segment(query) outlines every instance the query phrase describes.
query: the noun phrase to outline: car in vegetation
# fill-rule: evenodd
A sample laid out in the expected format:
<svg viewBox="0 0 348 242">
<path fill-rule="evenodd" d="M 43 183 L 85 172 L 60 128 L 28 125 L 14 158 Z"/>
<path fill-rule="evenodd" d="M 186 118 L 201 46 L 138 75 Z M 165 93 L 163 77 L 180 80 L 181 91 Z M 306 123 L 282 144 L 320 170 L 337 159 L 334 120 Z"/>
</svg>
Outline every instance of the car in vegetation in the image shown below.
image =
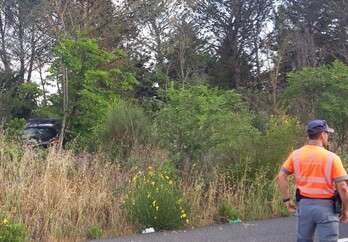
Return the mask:
<svg viewBox="0 0 348 242">
<path fill-rule="evenodd" d="M 37 118 L 35 119 L 28 119 L 25 125 L 23 135 L 23 139 L 25 144 L 28 145 L 38 146 L 39 147 L 46 148 L 52 145 L 60 143 L 59 142 L 59 131 L 58 120 L 56 119 L 41 119 Z"/>
</svg>

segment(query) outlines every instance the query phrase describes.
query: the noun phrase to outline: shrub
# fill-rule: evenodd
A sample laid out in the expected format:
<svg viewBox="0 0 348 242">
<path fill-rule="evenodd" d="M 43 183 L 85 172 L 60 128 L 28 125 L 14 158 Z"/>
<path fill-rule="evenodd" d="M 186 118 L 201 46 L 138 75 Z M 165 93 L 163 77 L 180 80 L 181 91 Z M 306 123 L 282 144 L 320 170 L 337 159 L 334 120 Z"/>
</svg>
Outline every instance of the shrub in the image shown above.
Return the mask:
<svg viewBox="0 0 348 242">
<path fill-rule="evenodd" d="M 179 183 L 175 181 L 175 177 L 173 173 L 173 168 L 166 162 L 156 168 L 149 166 L 146 172 L 140 172 L 133 176 L 132 180 L 130 182 L 130 189 L 129 196 L 125 204 L 128 212 L 129 218 L 132 222 L 137 223 L 140 227 L 139 229 L 149 228 L 152 227 L 156 230 L 170 230 L 182 227 L 189 223 L 188 214 L 188 206 L 182 198 L 182 191 Z"/>
<path fill-rule="evenodd" d="M 296 149 L 303 145 L 307 138 L 305 130 L 305 126 L 301 126 L 297 118 L 295 118 L 285 115 L 280 115 L 271 118 L 266 131 L 264 135 L 259 137 L 255 144 L 256 152 L 256 162 L 254 162 L 254 167 L 260 168 L 261 167 L 269 167 L 271 172 L 277 172 L 279 167 L 282 162 L 288 155 L 293 149 Z"/>
<path fill-rule="evenodd" d="M 221 149 L 231 150 L 231 148 L 238 147 L 246 137 L 250 137 L 257 132 L 251 125 L 251 118 L 247 111 L 246 106 L 242 101 L 240 95 L 232 91 L 226 91 L 215 88 L 210 88 L 200 85 L 198 86 L 193 86 L 187 89 L 184 88 L 178 89 L 171 87 L 168 92 L 168 97 L 164 106 L 158 113 L 155 120 L 158 128 L 158 132 L 157 136 L 160 140 L 161 146 L 170 152 L 171 158 L 176 164 L 177 168 L 183 169 L 187 163 L 201 167 L 205 166 L 204 162 L 206 157 L 216 153 L 221 154 Z M 206 161 L 216 160 L 214 158 Z"/>
<path fill-rule="evenodd" d="M 5 219 L 2 220 L 0 224 L 0 242 L 18 242 L 25 241 L 26 237 L 26 232 L 24 226 L 20 223 L 13 222 L 5 218 Z"/>
<path fill-rule="evenodd" d="M 226 155 L 231 158 L 231 162 L 227 163 L 224 168 L 230 175 L 232 179 L 231 182 L 237 182 L 245 176 L 249 177 L 251 182 L 255 178 L 258 171 L 263 170 L 266 174 L 266 178 L 272 180 L 278 172 L 279 167 L 293 149 L 299 148 L 306 140 L 306 135 L 304 127 L 300 125 L 299 121 L 295 118 L 285 115 L 280 115 L 269 118 L 271 119 L 265 124 L 265 129 L 263 133 L 255 136 L 250 142 L 249 146 L 242 153 L 243 149 L 233 150 L 231 147 L 230 151 L 226 149 L 224 150 Z M 237 152 L 240 155 L 236 155 Z M 237 157 L 234 160 L 233 157 Z"/>
<path fill-rule="evenodd" d="M 138 144 L 142 144 L 146 142 L 150 123 L 141 108 L 134 107 L 130 104 L 124 101 L 116 104 L 110 109 L 107 115 L 105 124 L 103 128 L 101 128 L 101 133 L 100 137 L 103 150 L 110 154 L 112 156 L 119 157 L 123 159 L 129 158 L 131 152 L 134 147 Z"/>
<path fill-rule="evenodd" d="M 303 122 L 307 122 L 311 119 L 316 118 L 326 119 L 330 126 L 334 127 L 335 131 L 334 140 L 338 148 L 343 149 L 345 146 L 348 133 L 348 109 L 346 103 L 346 97 L 348 93 L 348 69 L 347 65 L 339 61 L 334 61 L 329 65 L 325 65 L 318 67 L 303 68 L 301 71 L 289 73 L 287 79 L 288 83 L 287 87 L 282 92 L 283 107 L 293 115 L 297 115 Z"/>
<path fill-rule="evenodd" d="M 12 118 L 14 119 L 9 119 L 5 122 L 4 127 L 4 129 L 6 133 L 6 139 L 10 140 L 11 141 L 21 141 L 21 140 L 23 133 L 23 129 L 25 125 L 25 119 L 19 118 Z"/>
<path fill-rule="evenodd" d="M 99 225 L 95 225 L 88 228 L 88 229 L 86 233 L 86 235 L 87 239 L 91 240 L 94 239 L 98 239 L 98 238 L 102 237 L 103 232 L 102 229 Z"/>
<path fill-rule="evenodd" d="M 214 221 L 217 223 L 227 223 L 231 220 L 234 220 L 239 218 L 237 211 L 234 209 L 231 203 L 225 200 L 222 200 L 219 204 L 217 212 L 214 215 Z"/>
</svg>

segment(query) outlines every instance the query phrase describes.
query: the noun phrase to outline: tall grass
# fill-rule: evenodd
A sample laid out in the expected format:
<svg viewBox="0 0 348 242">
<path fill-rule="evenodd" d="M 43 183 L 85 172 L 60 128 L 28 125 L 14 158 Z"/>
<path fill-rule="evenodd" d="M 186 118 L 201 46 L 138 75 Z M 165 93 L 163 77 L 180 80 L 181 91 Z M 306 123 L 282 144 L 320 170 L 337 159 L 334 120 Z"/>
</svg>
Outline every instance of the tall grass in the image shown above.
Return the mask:
<svg viewBox="0 0 348 242">
<path fill-rule="evenodd" d="M 117 234 L 127 234 L 132 232 L 132 228 L 126 225 L 123 212 L 121 208 L 123 197 L 122 189 L 128 176 L 127 172 L 121 171 L 117 165 L 104 164 L 95 157 L 83 156 L 74 156 L 68 152 L 57 152 L 53 149 L 49 151 L 46 159 L 41 159 L 28 149 L 22 156 L 15 157 L 7 151 L 8 146 L 1 146 L 0 177 L 1 181 L 0 196 L 1 211 L 16 220 L 24 224 L 28 233 L 33 240 L 58 241 L 70 241 L 83 239 L 89 228 L 96 224 L 105 228 L 105 236 Z"/>
<path fill-rule="evenodd" d="M 191 203 L 191 212 L 194 217 L 193 221 L 200 225 L 207 225 L 215 223 L 214 216 L 218 211 L 219 203 L 222 201 L 229 201 L 239 217 L 242 221 L 263 219 L 290 215 L 285 208 L 283 203 L 281 201 L 281 196 L 275 179 L 270 181 L 264 177 L 266 172 L 261 170 L 259 173 L 255 175 L 256 179 L 251 181 L 246 175 L 238 182 L 231 184 L 230 179 L 225 173 L 221 173 L 218 171 L 214 171 L 208 183 L 202 178 L 204 176 L 198 177 L 193 183 L 185 185 L 185 195 Z M 290 187 L 291 191 L 289 192 L 294 194 L 294 187 Z"/>
<path fill-rule="evenodd" d="M 127 183 L 135 171 L 126 170 L 115 164 L 106 163 L 102 157 L 81 154 L 76 156 L 68 151 L 58 151 L 51 149 L 45 155 L 40 155 L 29 149 L 22 151 L 17 145 L 6 143 L 0 134 L 0 211 L 11 219 L 24 224 L 28 235 L 31 240 L 50 241 L 80 241 L 86 239 L 91 228 L 100 227 L 103 232 L 103 237 L 108 237 L 132 234 L 139 230 L 127 221 L 124 206 L 125 197 L 127 193 Z M 208 180 L 204 174 L 193 177 L 189 183 L 183 183 L 184 199 L 190 202 L 191 208 L 190 226 L 201 226 L 215 223 L 214 218 L 221 200 L 230 202 L 242 221 L 280 216 L 284 214 L 282 210 L 283 205 L 280 201 L 280 197 L 275 181 L 269 181 L 264 178 L 262 169 L 254 181 L 250 181 L 247 176 L 242 178 L 239 183 L 231 184 L 226 174 L 217 170 L 212 172 Z"/>
</svg>

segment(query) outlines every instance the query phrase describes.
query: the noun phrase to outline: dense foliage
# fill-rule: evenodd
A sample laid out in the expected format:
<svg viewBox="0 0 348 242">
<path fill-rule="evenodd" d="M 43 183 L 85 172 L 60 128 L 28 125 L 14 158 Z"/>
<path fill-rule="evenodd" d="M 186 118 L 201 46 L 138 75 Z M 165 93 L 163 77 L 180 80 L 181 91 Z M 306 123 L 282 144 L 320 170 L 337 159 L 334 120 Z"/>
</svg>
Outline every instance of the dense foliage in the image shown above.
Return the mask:
<svg viewBox="0 0 348 242">
<path fill-rule="evenodd" d="M 168 91 L 166 104 L 158 113 L 155 120 L 158 124 L 158 136 L 163 147 L 169 150 L 178 168 L 183 168 L 187 161 L 191 166 L 197 165 L 203 168 L 206 164 L 203 163 L 212 161 L 204 161 L 206 156 L 212 155 L 217 148 L 223 145 L 234 146 L 234 143 L 241 144 L 246 137 L 251 137 L 252 133 L 257 133 L 250 124 L 250 115 L 246 112 L 246 107 L 241 100 L 239 95 L 232 91 L 228 91 L 220 90 L 215 88 L 211 89 L 205 86 L 193 86 L 186 89 L 184 88 L 176 89 L 172 86 Z"/>
<path fill-rule="evenodd" d="M 303 121 L 318 117 L 329 120 L 331 124 L 337 132 L 335 139 L 338 147 L 344 149 L 346 145 L 346 141 L 348 128 L 348 111 L 346 103 L 346 98 L 348 94 L 348 67 L 341 62 L 335 61 L 332 65 L 319 67 L 320 68 L 306 68 L 299 72 L 289 74 L 289 85 L 284 94 L 284 100 L 290 113 L 297 116 Z"/>
<path fill-rule="evenodd" d="M 199 213 L 199 225 L 210 216 L 218 222 L 227 221 L 240 215 L 247 219 L 260 218 L 285 213 L 279 210 L 278 195 L 274 186 L 274 177 L 281 163 L 291 150 L 300 146 L 306 141 L 305 126 L 308 121 L 315 118 L 325 119 L 337 131 L 331 137 L 330 149 L 339 152 L 342 157 L 347 157 L 348 113 L 347 103 L 348 91 L 347 1 L 342 1 L 200 0 L 194 2 L 173 0 L 125 1 L 97 0 L 93 1 L 3 0 L 0 4 L 0 123 L 1 130 L 0 174 L 7 174 L 8 164 L 13 164 L 13 177 L 6 175 L 6 194 L 0 197 L 4 199 L 6 213 L 19 210 L 33 240 L 51 236 L 58 240 L 72 234 L 79 239 L 81 230 L 90 238 L 98 238 L 118 218 L 132 211 L 130 224 L 138 229 L 151 226 L 161 229 L 177 228 L 187 224 L 189 211 Z M 74 156 L 67 155 L 68 164 L 56 153 L 54 158 L 61 162 L 57 168 L 50 158 L 48 150 L 40 151 L 21 146 L 21 135 L 26 119 L 35 118 L 58 118 L 61 125 L 59 152 L 74 150 Z M 49 211 L 63 204 L 46 204 L 32 208 L 12 199 L 13 190 L 19 190 L 35 201 L 44 194 L 56 201 L 65 197 L 64 206 L 71 203 L 71 197 L 81 199 L 79 208 L 71 207 L 62 213 L 42 215 L 42 210 Z M 79 197 L 80 185 L 90 193 L 91 183 L 105 188 L 98 205 Z M 176 175 L 175 179 L 161 170 L 164 160 Z M 142 180 L 125 185 L 124 180 L 137 173 Z M 181 202 L 185 195 L 194 201 L 188 210 Z M 28 174 L 28 187 L 15 182 Z M 50 176 L 56 190 L 45 190 Z M 87 215 L 93 211 L 94 221 L 85 226 Z M 121 208 L 120 200 L 127 201 L 121 212 L 116 212 L 109 207 Z M 261 207 L 254 206 L 247 198 L 257 199 Z M 31 214 L 38 220 L 31 223 L 25 213 Z M 30 182 L 37 177 L 41 179 L 36 186 Z M 204 215 L 205 205 L 213 210 Z M 56 183 L 55 177 L 60 177 L 63 183 Z M 129 189 L 128 200 L 123 189 Z M 44 172 L 38 165 L 46 164 Z M 26 161 L 32 170 L 25 168 Z M 172 215 L 169 221 L 166 214 Z"/>
</svg>

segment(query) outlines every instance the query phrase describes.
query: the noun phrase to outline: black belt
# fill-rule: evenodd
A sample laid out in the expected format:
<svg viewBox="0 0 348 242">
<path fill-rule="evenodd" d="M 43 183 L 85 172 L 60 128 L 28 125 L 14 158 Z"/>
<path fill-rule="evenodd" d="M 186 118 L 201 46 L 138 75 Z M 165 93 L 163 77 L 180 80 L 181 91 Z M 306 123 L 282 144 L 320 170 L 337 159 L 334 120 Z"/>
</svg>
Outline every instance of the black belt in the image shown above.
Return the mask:
<svg viewBox="0 0 348 242">
<path fill-rule="evenodd" d="M 300 191 L 297 187 L 296 192 L 296 201 L 298 202 L 302 199 L 317 199 L 328 200 L 332 200 L 332 201 L 334 200 L 334 196 L 330 198 L 317 198 L 307 197 L 300 194 Z"/>
<path fill-rule="evenodd" d="M 303 199 L 314 199 L 329 200 L 333 200 L 333 197 L 329 198 L 314 198 L 308 197 L 301 195 L 300 194 L 300 198 Z"/>
</svg>

